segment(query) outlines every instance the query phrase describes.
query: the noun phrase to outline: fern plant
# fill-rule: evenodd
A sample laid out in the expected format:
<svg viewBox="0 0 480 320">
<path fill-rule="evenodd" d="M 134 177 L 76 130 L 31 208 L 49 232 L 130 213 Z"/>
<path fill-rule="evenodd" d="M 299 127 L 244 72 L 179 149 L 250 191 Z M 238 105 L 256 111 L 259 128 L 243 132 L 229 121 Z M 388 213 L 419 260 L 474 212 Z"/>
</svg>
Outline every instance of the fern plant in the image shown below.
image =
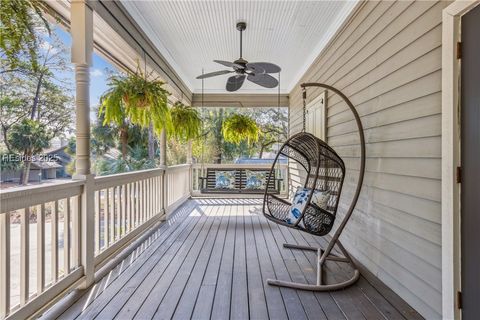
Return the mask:
<svg viewBox="0 0 480 320">
<path fill-rule="evenodd" d="M 257 124 L 253 119 L 248 116 L 239 114 L 235 114 L 230 116 L 223 122 L 222 127 L 222 134 L 225 140 L 225 141 L 236 144 L 239 144 L 243 141 L 247 141 L 248 144 L 258 141 L 260 132 L 260 130 Z"/>
<path fill-rule="evenodd" d="M 124 75 L 113 75 L 109 80 L 109 88 L 100 98 L 101 105 L 99 109 L 99 117 L 103 117 L 103 125 L 114 124 L 119 127 L 123 159 L 126 159 L 128 138 L 128 128 L 129 124 L 133 124 L 138 125 L 144 128 L 148 128 L 151 124 L 156 134 L 159 135 L 162 129 L 171 130 L 172 126 L 170 111 L 168 107 L 168 100 L 169 92 L 163 88 L 164 83 L 156 78 L 152 80 L 148 80 L 153 74 L 145 75 L 138 68 L 136 73 L 131 73 Z"/>
<path fill-rule="evenodd" d="M 172 137 L 179 140 L 188 141 L 197 138 L 200 134 L 202 121 L 199 113 L 196 109 L 190 106 L 187 106 L 180 102 L 176 102 L 172 107 L 170 111 L 173 127 L 170 133 Z"/>
<path fill-rule="evenodd" d="M 171 118 L 167 102 L 168 97 L 170 93 L 163 87 L 165 83 L 156 78 L 152 80 L 148 80 L 152 75 L 145 75 L 140 71 L 124 75 L 114 75 L 109 80 L 109 88 L 102 96 L 100 100 L 101 104 L 99 111 L 104 117 L 104 124 L 113 123 L 122 126 L 127 120 L 133 124 L 136 124 L 146 128 L 152 123 L 154 130 L 158 135 L 164 129 L 170 130 L 172 126 L 171 122 Z"/>
</svg>

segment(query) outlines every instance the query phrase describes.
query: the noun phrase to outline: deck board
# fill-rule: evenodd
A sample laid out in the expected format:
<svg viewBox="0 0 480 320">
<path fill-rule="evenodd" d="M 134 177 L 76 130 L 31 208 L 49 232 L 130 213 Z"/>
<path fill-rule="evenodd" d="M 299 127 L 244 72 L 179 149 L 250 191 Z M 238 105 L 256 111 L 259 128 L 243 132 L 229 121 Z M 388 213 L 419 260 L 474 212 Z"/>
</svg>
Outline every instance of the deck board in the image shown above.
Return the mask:
<svg viewBox="0 0 480 320">
<path fill-rule="evenodd" d="M 63 319 L 266 319 L 405 319 L 407 314 L 413 314 L 417 318 L 418 314 L 398 297 L 383 286 L 379 290 L 377 281 L 361 277 L 359 282 L 347 289 L 334 292 L 310 292 L 266 285 L 267 278 L 274 278 L 312 283 L 316 280 L 316 256 L 314 252 L 286 249 L 282 247 L 284 242 L 314 245 L 324 245 L 326 240 L 277 225 L 265 219 L 261 214 L 261 199 L 198 199 L 189 201 L 178 209 L 170 223 L 163 223 L 153 234 L 147 245 L 141 246 L 130 255 L 95 286 L 85 291 L 83 296 L 59 317 Z M 328 261 L 327 266 L 326 282 L 344 280 L 351 271 L 345 264 Z"/>
</svg>

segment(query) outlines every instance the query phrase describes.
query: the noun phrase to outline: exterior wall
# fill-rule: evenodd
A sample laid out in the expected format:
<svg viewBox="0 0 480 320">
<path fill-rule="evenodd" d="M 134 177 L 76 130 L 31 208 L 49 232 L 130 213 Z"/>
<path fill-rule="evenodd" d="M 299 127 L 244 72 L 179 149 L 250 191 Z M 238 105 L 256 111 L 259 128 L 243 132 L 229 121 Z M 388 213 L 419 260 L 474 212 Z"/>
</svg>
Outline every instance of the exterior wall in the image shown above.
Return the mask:
<svg viewBox="0 0 480 320">
<path fill-rule="evenodd" d="M 442 10 L 449 2 L 423 1 L 415 2 L 399 1 L 394 2 L 366 2 L 322 53 L 302 78 L 300 82 L 323 82 L 337 87 L 349 97 L 362 117 L 367 144 L 366 176 L 360 200 L 350 222 L 341 238 L 352 255 L 429 320 L 441 318 L 441 163 L 441 29 Z M 358 138 L 352 115 L 338 96 L 329 93 L 327 100 L 327 141 L 344 159 L 348 170 L 338 216 L 343 216 L 353 195 L 359 162 Z M 290 135 L 301 131 L 301 91 L 297 85 L 290 94 Z M 308 101 L 320 94 L 320 89 L 308 89 Z M 290 169 L 292 181 L 301 181 L 294 167 Z"/>
</svg>

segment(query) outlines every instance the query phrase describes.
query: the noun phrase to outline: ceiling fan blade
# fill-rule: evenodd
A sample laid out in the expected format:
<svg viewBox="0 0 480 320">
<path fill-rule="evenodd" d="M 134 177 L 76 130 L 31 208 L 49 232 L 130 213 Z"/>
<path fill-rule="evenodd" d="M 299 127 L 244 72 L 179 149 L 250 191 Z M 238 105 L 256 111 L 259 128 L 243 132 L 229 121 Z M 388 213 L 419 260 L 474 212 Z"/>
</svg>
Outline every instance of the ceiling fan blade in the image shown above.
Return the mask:
<svg viewBox="0 0 480 320">
<path fill-rule="evenodd" d="M 202 79 L 216 76 L 231 73 L 235 71 L 231 70 L 219 70 L 221 71 L 217 71 L 197 76 L 196 79 Z"/>
<path fill-rule="evenodd" d="M 226 84 L 226 90 L 230 92 L 236 91 L 241 88 L 243 84 L 246 77 L 245 75 L 234 75 L 236 76 L 229 77 Z"/>
<path fill-rule="evenodd" d="M 217 60 L 212 60 L 215 62 L 223 65 L 228 67 L 235 68 L 239 68 L 244 69 L 244 66 L 231 62 L 227 61 Z"/>
<path fill-rule="evenodd" d="M 257 74 L 264 74 L 266 73 L 265 69 L 258 65 L 253 65 L 247 64 L 247 70 L 251 71 L 252 73 L 256 75 Z"/>
<path fill-rule="evenodd" d="M 272 63 L 262 62 L 255 62 L 253 63 L 247 63 L 247 69 L 254 71 L 256 73 L 258 73 L 254 70 L 259 68 L 264 70 L 264 73 L 277 73 L 281 71 L 281 69 L 279 66 Z"/>
<path fill-rule="evenodd" d="M 251 74 L 246 78 L 250 81 L 258 85 L 268 88 L 275 88 L 278 84 L 278 80 L 271 76 L 267 74 Z"/>
</svg>

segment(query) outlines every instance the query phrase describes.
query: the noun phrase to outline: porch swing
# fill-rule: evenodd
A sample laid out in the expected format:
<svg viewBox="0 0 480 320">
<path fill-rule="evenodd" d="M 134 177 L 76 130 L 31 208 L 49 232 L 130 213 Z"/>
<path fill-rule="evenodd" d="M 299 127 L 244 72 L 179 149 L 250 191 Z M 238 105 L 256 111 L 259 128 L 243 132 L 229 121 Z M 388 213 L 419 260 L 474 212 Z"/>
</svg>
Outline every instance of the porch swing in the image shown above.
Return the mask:
<svg viewBox="0 0 480 320">
<path fill-rule="evenodd" d="M 356 282 L 360 275 L 348 253 L 340 242 L 339 238 L 351 216 L 359 197 L 363 181 L 365 168 L 365 142 L 362 123 L 358 114 L 350 100 L 339 90 L 326 84 L 316 83 L 301 83 L 303 103 L 303 131 L 289 138 L 280 148 L 271 167 L 271 173 L 274 171 L 280 156 L 288 157 L 291 164 L 296 162 L 305 174 L 305 183 L 296 192 L 292 203 L 270 192 L 267 187 L 264 194 L 263 213 L 266 218 L 278 224 L 305 232 L 317 236 L 325 236 L 332 230 L 336 216 L 340 197 L 345 176 L 345 164 L 338 154 L 326 143 L 312 134 L 306 132 L 306 111 L 307 87 L 320 87 L 338 94 L 347 104 L 355 119 L 360 140 L 360 166 L 356 189 L 348 210 L 332 236 L 325 249 L 293 244 L 284 244 L 285 248 L 315 251 L 317 255 L 317 275 L 316 284 L 307 284 L 280 280 L 268 279 L 267 284 L 305 290 L 318 291 L 328 291 L 342 289 Z M 351 264 L 353 271 L 352 277 L 345 281 L 333 284 L 324 284 L 322 272 L 326 260 L 332 260 Z M 336 244 L 342 255 L 338 255 L 332 252 Z"/>
</svg>

